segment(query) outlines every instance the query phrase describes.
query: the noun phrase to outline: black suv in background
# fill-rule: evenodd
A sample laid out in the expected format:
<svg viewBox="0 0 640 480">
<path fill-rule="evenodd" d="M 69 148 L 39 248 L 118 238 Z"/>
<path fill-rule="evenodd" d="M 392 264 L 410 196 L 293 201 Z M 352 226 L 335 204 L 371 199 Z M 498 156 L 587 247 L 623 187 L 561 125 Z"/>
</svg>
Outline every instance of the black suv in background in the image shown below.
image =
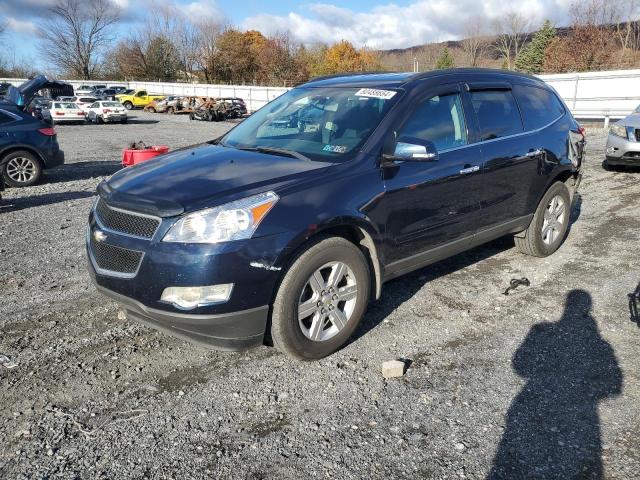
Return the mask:
<svg viewBox="0 0 640 480">
<path fill-rule="evenodd" d="M 526 254 L 544 258 L 558 250 L 567 232 L 572 202 L 581 178 L 581 165 L 585 140 L 582 130 L 554 91 L 535 77 L 501 71 L 462 69 L 416 74 L 364 74 L 318 79 L 291 90 L 265 106 L 218 140 L 172 153 L 119 172 L 98 186 L 99 199 L 90 215 L 86 241 L 90 270 L 99 290 L 120 302 L 130 317 L 170 333 L 220 348 L 235 349 L 258 345 L 267 340 L 291 356 L 314 360 L 330 354 L 346 343 L 361 321 L 371 299 L 380 297 L 384 282 L 504 235 L 514 235 L 516 246 Z M 304 116 L 304 123 L 290 121 Z"/>
</svg>

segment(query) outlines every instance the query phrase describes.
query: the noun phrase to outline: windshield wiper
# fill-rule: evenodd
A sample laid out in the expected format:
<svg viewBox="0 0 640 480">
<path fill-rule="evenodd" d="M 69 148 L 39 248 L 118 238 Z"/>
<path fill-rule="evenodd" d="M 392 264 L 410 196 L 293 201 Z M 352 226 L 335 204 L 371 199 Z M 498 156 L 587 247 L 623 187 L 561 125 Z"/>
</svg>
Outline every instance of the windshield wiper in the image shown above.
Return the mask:
<svg viewBox="0 0 640 480">
<path fill-rule="evenodd" d="M 240 150 L 251 151 L 256 151 L 261 153 L 270 154 L 281 155 L 299 159 L 307 161 L 312 161 L 310 158 L 298 152 L 291 150 L 272 147 L 260 146 L 254 147 L 235 147 Z"/>
</svg>

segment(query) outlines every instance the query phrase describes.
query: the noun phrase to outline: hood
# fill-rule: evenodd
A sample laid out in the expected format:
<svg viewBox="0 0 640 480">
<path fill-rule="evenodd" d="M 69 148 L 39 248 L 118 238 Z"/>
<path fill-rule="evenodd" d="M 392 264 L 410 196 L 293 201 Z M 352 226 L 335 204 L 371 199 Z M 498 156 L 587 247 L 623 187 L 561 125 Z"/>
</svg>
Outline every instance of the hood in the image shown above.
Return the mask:
<svg viewBox="0 0 640 480">
<path fill-rule="evenodd" d="M 640 113 L 632 113 L 632 114 L 626 117 L 618 122 L 617 123 L 624 126 L 632 127 L 636 128 L 640 128 Z"/>
<path fill-rule="evenodd" d="M 61 82 L 48 80 L 44 75 L 39 75 L 16 87 L 12 86 L 8 89 L 6 97 L 18 106 L 24 106 L 29 104 L 37 92 L 45 88 L 63 88 L 68 84 Z"/>
<path fill-rule="evenodd" d="M 309 172 L 329 167 L 333 164 L 248 151 L 208 144 L 204 144 L 164 155 L 155 159 L 119 171 L 99 186 L 99 194 L 114 206 L 144 212 L 163 217 L 174 216 L 186 211 L 191 211 L 269 190 L 275 190 L 306 178 Z"/>
</svg>

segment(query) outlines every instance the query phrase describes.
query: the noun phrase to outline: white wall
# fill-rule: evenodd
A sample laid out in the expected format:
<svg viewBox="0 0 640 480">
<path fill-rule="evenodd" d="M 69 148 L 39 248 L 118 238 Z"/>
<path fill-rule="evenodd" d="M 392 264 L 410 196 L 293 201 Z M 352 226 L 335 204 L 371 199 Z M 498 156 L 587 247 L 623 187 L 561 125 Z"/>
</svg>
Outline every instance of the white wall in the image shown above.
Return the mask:
<svg viewBox="0 0 640 480">
<path fill-rule="evenodd" d="M 539 76 L 558 91 L 574 114 L 579 118 L 601 118 L 605 116 L 618 117 L 625 116 L 640 104 L 640 70 L 623 70 L 619 71 L 542 75 Z M 244 86 L 177 83 L 88 81 L 65 80 L 76 87 L 82 84 L 110 84 L 126 85 L 131 88 L 146 89 L 151 93 L 218 97 L 236 96 L 244 99 L 250 111 L 256 110 L 288 90 L 282 87 Z M 22 83 L 26 79 L 0 79 L 0 82 L 9 81 L 15 85 Z"/>
</svg>

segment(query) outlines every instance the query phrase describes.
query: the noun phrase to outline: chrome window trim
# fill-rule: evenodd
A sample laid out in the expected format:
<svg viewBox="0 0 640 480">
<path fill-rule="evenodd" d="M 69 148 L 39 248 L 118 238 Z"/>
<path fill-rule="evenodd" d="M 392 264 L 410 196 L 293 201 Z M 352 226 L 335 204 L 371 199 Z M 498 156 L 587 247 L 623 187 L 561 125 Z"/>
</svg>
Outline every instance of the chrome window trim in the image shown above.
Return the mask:
<svg viewBox="0 0 640 480">
<path fill-rule="evenodd" d="M 98 196 L 93 208 L 94 218 L 101 229 L 107 232 L 128 237 L 149 241 L 152 241 L 159 229 L 162 223 L 162 218 L 155 216 L 131 211 L 111 206 L 105 202 L 105 204 L 109 209 L 130 215 L 153 219 L 158 221 L 158 225 L 151 237 L 147 237 L 130 234 L 108 228 L 101 222 L 100 217 L 97 212 L 97 206 L 100 201 L 104 201 L 105 200 Z"/>
<path fill-rule="evenodd" d="M 537 129 L 533 130 L 524 131 L 519 133 L 497 138 L 488 140 L 485 140 L 461 146 L 451 148 L 444 150 L 439 151 L 438 153 L 444 153 L 448 152 L 462 149 L 474 146 L 477 146 L 494 142 L 502 140 L 509 139 L 531 134 L 537 133 L 553 125 L 563 118 L 566 114 L 566 110 L 564 113 L 557 118 L 551 122 Z"/>
<path fill-rule="evenodd" d="M 135 272 L 131 273 L 127 273 L 117 272 L 105 269 L 103 269 L 98 266 L 92 251 L 91 244 L 90 240 L 91 230 L 90 226 L 87 226 L 86 233 L 86 242 L 88 255 L 92 265 L 96 272 L 101 275 L 115 278 L 126 279 L 131 279 L 135 278 L 138 274 L 144 259 L 146 252 L 138 252 L 142 253 L 141 257 Z M 115 245 L 111 245 L 115 247 L 122 248 Z"/>
</svg>

